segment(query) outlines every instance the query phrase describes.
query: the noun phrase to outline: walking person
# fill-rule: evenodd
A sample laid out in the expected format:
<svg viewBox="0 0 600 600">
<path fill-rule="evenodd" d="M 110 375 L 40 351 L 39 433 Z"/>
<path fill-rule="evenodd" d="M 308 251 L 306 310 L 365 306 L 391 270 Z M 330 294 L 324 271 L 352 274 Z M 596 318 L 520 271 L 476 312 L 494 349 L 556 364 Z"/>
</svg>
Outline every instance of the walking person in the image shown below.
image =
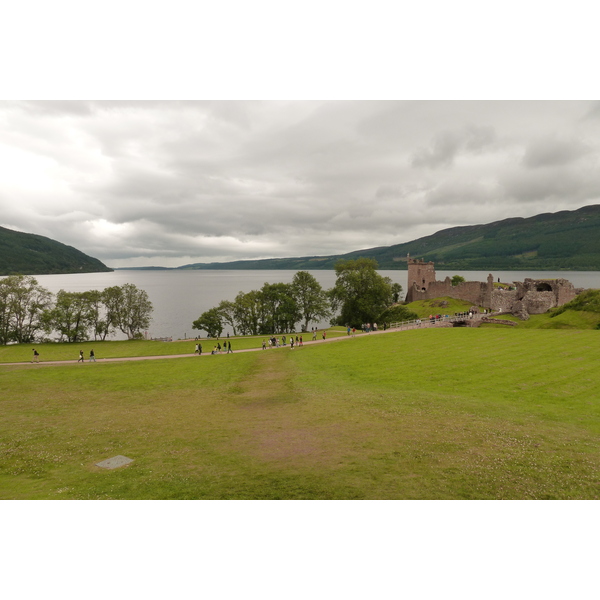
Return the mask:
<svg viewBox="0 0 600 600">
<path fill-rule="evenodd" d="M 231 353 L 233 352 L 231 348 L 231 343 L 230 341 L 226 343 L 227 347 L 227 354 Z"/>
<path fill-rule="evenodd" d="M 91 349 L 89 355 L 89 362 L 96 362 L 95 354 L 93 349 Z"/>
<path fill-rule="evenodd" d="M 33 350 L 32 348 L 33 356 L 32 363 L 34 362 L 39 363 L 39 354 L 35 348 Z"/>
<path fill-rule="evenodd" d="M 83 350 L 80 350 L 79 353 L 79 357 L 77 362 L 80 363 L 78 362 L 84 363 L 84 355 Z"/>
<path fill-rule="evenodd" d="M 196 343 L 195 348 L 195 354 L 198 354 L 199 350 L 199 345 L 200 344 Z"/>
<path fill-rule="evenodd" d="M 266 350 L 266 340 L 263 339 L 262 344 L 262 350 Z"/>
<path fill-rule="evenodd" d="M 198 347 L 198 353 L 200 357 L 202 353 L 202 346 L 199 342 Z"/>
</svg>

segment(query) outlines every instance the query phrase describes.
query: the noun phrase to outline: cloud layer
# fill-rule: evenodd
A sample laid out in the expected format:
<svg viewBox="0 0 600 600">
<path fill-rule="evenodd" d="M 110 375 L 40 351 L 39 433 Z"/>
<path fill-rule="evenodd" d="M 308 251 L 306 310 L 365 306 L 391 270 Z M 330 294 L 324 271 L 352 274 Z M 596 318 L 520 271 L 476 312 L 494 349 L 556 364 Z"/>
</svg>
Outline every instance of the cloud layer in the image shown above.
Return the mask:
<svg viewBox="0 0 600 600">
<path fill-rule="evenodd" d="M 593 102 L 443 102 L 439 101 L 243 102 L 0 102 L 0 225 L 49 237 L 76 247 L 112 266 L 176 265 L 239 259 L 331 254 L 408 241 L 450 226 L 484 223 L 509 217 L 568 210 L 600 202 L 600 108 Z"/>
</svg>

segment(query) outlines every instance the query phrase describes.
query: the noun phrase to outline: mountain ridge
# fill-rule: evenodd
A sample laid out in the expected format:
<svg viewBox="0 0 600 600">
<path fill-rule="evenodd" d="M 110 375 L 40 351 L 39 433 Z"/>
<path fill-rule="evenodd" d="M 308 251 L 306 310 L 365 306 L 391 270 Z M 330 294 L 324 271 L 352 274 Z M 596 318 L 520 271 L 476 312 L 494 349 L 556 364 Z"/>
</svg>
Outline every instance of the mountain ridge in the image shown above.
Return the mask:
<svg viewBox="0 0 600 600">
<path fill-rule="evenodd" d="M 0 276 L 15 275 L 33 275 L 108 272 L 113 271 L 97 259 L 89 256 L 73 247 L 40 235 L 22 232 L 0 227 Z"/>
<path fill-rule="evenodd" d="M 438 270 L 481 270 L 490 269 L 513 270 L 600 270 L 600 205 L 589 205 L 573 211 L 564 210 L 554 213 L 544 213 L 530 217 L 512 217 L 491 223 L 448 228 L 410 242 L 388 246 L 380 246 L 332 256 L 316 256 L 234 261 L 223 263 L 197 263 L 176 267 L 180 269 L 297 269 L 321 270 L 334 269 L 336 261 L 364 257 L 376 259 L 380 269 L 392 269 L 405 270 L 407 266 L 407 255 L 434 261 Z"/>
</svg>

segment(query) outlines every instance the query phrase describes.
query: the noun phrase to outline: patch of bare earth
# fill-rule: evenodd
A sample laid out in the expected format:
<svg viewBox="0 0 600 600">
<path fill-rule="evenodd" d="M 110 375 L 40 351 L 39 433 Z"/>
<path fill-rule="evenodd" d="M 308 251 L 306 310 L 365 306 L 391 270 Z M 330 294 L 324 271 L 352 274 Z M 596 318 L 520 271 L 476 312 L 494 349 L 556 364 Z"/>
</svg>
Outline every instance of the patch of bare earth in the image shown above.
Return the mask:
<svg viewBox="0 0 600 600">
<path fill-rule="evenodd" d="M 229 447 L 241 453 L 267 461 L 274 461 L 292 465 L 335 463 L 349 451 L 344 427 L 334 422 L 324 422 L 309 404 L 304 392 L 293 387 L 294 373 L 293 363 L 287 359 L 286 352 L 270 352 L 257 362 L 257 370 L 241 384 L 235 400 L 240 412 L 240 435 L 230 441 Z"/>
</svg>

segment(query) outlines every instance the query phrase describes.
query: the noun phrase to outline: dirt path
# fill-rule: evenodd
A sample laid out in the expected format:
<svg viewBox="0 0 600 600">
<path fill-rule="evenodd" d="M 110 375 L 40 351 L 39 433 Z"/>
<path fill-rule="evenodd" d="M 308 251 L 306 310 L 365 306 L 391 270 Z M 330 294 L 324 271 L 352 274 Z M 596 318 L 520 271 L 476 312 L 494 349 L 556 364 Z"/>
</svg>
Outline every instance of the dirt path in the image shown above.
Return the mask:
<svg viewBox="0 0 600 600">
<path fill-rule="evenodd" d="M 187 353 L 185 354 L 161 355 L 126 357 L 106 358 L 97 358 L 97 363 L 106 363 L 132 361 L 189 358 L 197 355 L 193 353 Z M 361 332 L 357 337 L 361 337 L 403 331 L 418 329 L 423 329 L 440 326 L 440 324 L 432 324 L 427 320 L 423 320 L 420 326 L 413 325 L 383 330 L 372 331 L 367 334 Z M 48 366 L 59 365 L 78 364 L 78 360 L 61 360 L 59 361 L 41 361 L 37 363 L 24 362 L 0 363 L 0 367 L 5 366 Z M 344 336 L 333 337 L 325 339 L 318 339 L 304 342 L 304 346 L 309 346 L 315 344 L 330 343 L 356 339 L 355 336 L 342 335 Z M 258 351 L 271 352 L 288 350 L 292 349 L 288 346 L 276 348 L 268 348 L 266 351 L 261 348 L 254 348 L 235 350 L 233 354 Z M 205 353 L 196 358 L 204 358 L 208 356 L 213 356 L 209 353 Z M 194 339 L 189 341 L 193 343 Z"/>
</svg>

